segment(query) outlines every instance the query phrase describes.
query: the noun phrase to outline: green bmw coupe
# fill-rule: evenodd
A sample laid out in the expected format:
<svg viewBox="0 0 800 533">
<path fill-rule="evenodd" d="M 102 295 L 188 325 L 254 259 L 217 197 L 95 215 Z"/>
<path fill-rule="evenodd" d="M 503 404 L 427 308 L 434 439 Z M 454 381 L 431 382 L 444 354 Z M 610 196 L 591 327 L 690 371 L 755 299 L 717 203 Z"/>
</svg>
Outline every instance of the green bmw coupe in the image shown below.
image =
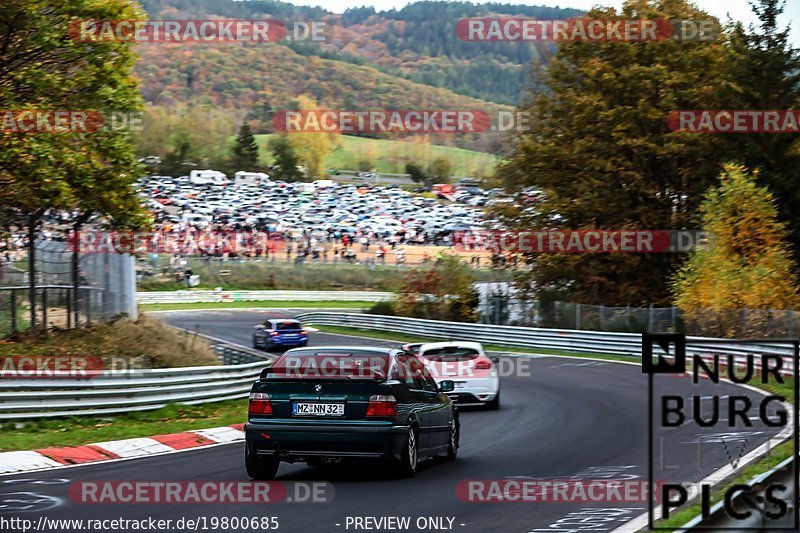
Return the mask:
<svg viewBox="0 0 800 533">
<path fill-rule="evenodd" d="M 377 460 L 389 464 L 402 476 L 414 476 L 419 460 L 439 456 L 455 459 L 458 451 L 460 426 L 457 409 L 445 393 L 453 390 L 453 381 L 441 381 L 438 386 L 420 361 L 408 352 L 388 348 L 335 346 L 293 349 L 282 355 L 272 367 L 265 369 L 250 391 L 248 422 L 245 426 L 246 440 L 245 461 L 247 473 L 252 479 L 274 479 L 281 462 L 305 462 L 311 466 L 348 460 Z"/>
</svg>

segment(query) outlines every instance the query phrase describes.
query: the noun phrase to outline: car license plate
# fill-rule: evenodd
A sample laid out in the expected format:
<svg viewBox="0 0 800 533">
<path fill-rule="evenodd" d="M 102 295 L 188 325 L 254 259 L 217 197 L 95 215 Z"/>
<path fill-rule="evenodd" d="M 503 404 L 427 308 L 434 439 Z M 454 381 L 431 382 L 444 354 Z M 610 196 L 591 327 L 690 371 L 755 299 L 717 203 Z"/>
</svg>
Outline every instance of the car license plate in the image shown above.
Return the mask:
<svg viewBox="0 0 800 533">
<path fill-rule="evenodd" d="M 284 334 L 285 337 L 297 337 L 300 335 L 296 334 Z"/>
<path fill-rule="evenodd" d="M 293 404 L 293 416 L 344 416 L 344 403 L 317 403 L 297 402 Z"/>
</svg>

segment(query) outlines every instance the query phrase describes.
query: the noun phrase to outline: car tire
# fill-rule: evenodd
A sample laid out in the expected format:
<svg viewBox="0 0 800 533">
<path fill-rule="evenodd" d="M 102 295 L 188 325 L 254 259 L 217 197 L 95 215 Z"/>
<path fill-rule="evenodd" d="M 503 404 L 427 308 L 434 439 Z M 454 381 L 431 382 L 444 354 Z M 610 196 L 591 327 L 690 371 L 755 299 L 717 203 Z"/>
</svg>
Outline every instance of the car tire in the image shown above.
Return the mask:
<svg viewBox="0 0 800 533">
<path fill-rule="evenodd" d="M 498 390 L 498 392 L 494 399 L 486 403 L 486 409 L 491 410 L 499 410 L 500 406 L 500 393 Z"/>
<path fill-rule="evenodd" d="M 457 457 L 460 439 L 460 421 L 458 417 L 454 416 L 451 422 L 447 453 L 445 458 L 449 461 L 454 461 Z"/>
<path fill-rule="evenodd" d="M 271 458 L 262 458 L 254 457 L 251 452 L 250 447 L 246 445 L 245 458 L 245 466 L 248 476 L 254 480 L 274 480 L 279 467 L 279 460 Z"/>
<path fill-rule="evenodd" d="M 418 464 L 419 448 L 419 441 L 418 432 L 416 426 L 411 426 L 408 430 L 401 453 L 401 457 L 397 467 L 397 472 L 400 477 L 409 478 L 413 477 L 416 473 Z"/>
</svg>

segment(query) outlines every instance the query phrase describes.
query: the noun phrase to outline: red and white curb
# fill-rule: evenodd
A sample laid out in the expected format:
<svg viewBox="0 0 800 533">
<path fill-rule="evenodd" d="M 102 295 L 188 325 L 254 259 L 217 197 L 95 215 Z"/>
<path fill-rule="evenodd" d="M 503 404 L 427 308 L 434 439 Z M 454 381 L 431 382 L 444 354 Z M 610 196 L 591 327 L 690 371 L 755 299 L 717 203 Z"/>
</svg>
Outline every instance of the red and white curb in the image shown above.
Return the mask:
<svg viewBox="0 0 800 533">
<path fill-rule="evenodd" d="M 62 467 L 67 466 L 141 457 L 188 450 L 209 446 L 230 443 L 244 440 L 243 423 L 234 425 L 147 437 L 110 441 L 71 447 L 57 447 L 26 451 L 0 452 L 0 474 L 7 474 Z"/>
</svg>

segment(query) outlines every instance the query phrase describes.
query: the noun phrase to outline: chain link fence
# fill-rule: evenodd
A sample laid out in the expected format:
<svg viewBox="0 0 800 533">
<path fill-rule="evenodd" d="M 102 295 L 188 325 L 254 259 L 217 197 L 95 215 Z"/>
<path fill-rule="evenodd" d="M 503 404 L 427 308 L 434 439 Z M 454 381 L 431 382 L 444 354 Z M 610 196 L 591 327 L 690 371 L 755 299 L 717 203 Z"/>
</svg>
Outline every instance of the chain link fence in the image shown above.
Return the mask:
<svg viewBox="0 0 800 533">
<path fill-rule="evenodd" d="M 482 322 L 493 324 L 580 330 L 639 333 L 648 332 L 671 332 L 697 336 L 732 338 L 765 337 L 793 338 L 800 333 L 800 318 L 795 310 L 760 310 L 743 308 L 738 310 L 718 311 L 707 309 L 688 314 L 675 307 L 620 307 L 580 304 L 556 301 L 542 302 L 522 297 L 510 297 L 504 294 L 490 294 L 482 297 L 480 308 Z"/>
<path fill-rule="evenodd" d="M 135 319 L 137 315 L 136 298 L 136 284 L 133 259 L 130 255 L 107 253 L 78 254 L 78 289 L 73 286 L 72 263 L 72 253 L 65 241 L 57 240 L 39 240 L 36 245 L 35 288 L 31 297 L 27 265 L 21 262 L 3 266 L 0 281 L 0 338 L 31 329 L 35 320 L 37 328 L 56 329 L 71 329 L 90 324 L 94 321 L 109 320 L 116 316 L 125 315 Z"/>
</svg>

